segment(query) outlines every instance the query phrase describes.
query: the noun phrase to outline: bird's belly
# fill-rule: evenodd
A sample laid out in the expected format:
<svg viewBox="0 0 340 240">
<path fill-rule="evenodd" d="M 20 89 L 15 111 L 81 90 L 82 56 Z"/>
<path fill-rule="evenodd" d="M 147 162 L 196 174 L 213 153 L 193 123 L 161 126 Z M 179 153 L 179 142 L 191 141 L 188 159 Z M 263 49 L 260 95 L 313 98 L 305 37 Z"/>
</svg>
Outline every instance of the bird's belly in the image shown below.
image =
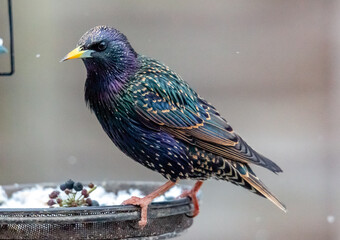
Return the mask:
<svg viewBox="0 0 340 240">
<path fill-rule="evenodd" d="M 174 181 L 178 179 L 185 179 L 189 177 L 193 171 L 193 163 L 188 153 L 189 147 L 184 143 L 177 140 L 168 133 L 160 131 L 160 132 L 149 129 L 135 119 L 124 116 L 118 115 L 105 116 L 101 115 L 98 119 L 104 130 L 119 149 L 127 155 L 144 166 L 152 170 L 160 173 L 166 178 Z"/>
<path fill-rule="evenodd" d="M 168 133 L 163 131 L 155 131 L 146 127 L 136 119 L 120 114 L 101 114 L 97 117 L 104 130 L 117 147 L 128 156 L 144 166 L 163 175 L 166 178 L 174 181 L 178 179 L 190 179 L 203 180 L 211 177 L 218 178 L 227 174 L 230 170 L 228 166 L 223 158 L 210 153 L 189 144 L 176 139 Z"/>
</svg>

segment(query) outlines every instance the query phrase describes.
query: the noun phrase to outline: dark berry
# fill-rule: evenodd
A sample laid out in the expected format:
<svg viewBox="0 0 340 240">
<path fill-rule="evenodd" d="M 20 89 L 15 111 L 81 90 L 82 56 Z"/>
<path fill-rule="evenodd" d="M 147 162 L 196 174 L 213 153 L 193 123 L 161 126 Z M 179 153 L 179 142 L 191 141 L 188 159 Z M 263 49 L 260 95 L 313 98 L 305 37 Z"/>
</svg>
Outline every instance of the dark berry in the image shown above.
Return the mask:
<svg viewBox="0 0 340 240">
<path fill-rule="evenodd" d="M 99 205 L 98 201 L 94 200 L 92 200 L 92 206 L 99 206 Z"/>
<path fill-rule="evenodd" d="M 88 198 L 89 197 L 89 193 L 86 193 L 86 195 L 84 195 L 84 198 Z"/>
<path fill-rule="evenodd" d="M 72 191 L 71 190 L 67 188 L 64 192 L 65 192 L 65 194 L 69 195 Z"/>
<path fill-rule="evenodd" d="M 52 200 L 53 199 L 57 198 L 60 192 L 58 191 L 53 191 L 53 192 L 49 194 L 49 196 Z"/>
<path fill-rule="evenodd" d="M 74 183 L 73 189 L 76 191 L 80 191 L 84 188 L 83 187 L 82 183 L 78 182 L 75 182 L 77 183 Z"/>
<path fill-rule="evenodd" d="M 73 189 L 74 183 L 74 181 L 70 179 L 69 180 L 65 182 L 66 188 L 69 189 Z"/>
<path fill-rule="evenodd" d="M 56 199 L 56 202 L 59 204 L 63 203 L 62 202 L 62 200 L 63 199 L 60 198 Z"/>
<path fill-rule="evenodd" d="M 81 193 L 81 194 L 85 196 L 88 195 L 88 191 L 85 189 L 83 189 Z"/>
<path fill-rule="evenodd" d="M 67 188 L 66 185 L 67 184 L 61 184 L 60 187 L 61 190 L 63 191 Z"/>
<path fill-rule="evenodd" d="M 55 203 L 55 201 L 51 199 L 47 202 L 48 206 L 53 206 Z"/>
<path fill-rule="evenodd" d="M 94 186 L 94 184 L 93 183 L 89 183 L 88 186 L 88 187 L 92 189 Z"/>
<path fill-rule="evenodd" d="M 86 202 L 90 207 L 92 204 L 92 200 L 89 198 L 88 199 L 87 197 Z"/>
</svg>

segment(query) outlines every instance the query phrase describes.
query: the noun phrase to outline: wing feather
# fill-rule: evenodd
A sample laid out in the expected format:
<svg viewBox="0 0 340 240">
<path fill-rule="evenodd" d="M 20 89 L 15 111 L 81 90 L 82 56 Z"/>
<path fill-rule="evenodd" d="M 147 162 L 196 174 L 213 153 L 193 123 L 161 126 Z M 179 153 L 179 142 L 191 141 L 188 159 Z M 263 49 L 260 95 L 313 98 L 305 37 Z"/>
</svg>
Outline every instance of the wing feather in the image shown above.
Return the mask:
<svg viewBox="0 0 340 240">
<path fill-rule="evenodd" d="M 140 117 L 146 124 L 154 129 L 162 130 L 170 133 L 175 137 L 196 146 L 228 159 L 244 163 L 253 163 L 265 167 L 274 172 L 280 172 L 282 171 L 275 163 L 256 152 L 241 138 L 236 134 L 227 122 L 210 103 L 199 97 L 189 86 L 189 85 L 167 67 L 152 59 L 148 59 L 148 64 L 143 66 L 140 74 L 136 74 L 133 80 L 137 84 L 131 84 L 131 92 L 135 100 L 135 108 Z"/>
</svg>

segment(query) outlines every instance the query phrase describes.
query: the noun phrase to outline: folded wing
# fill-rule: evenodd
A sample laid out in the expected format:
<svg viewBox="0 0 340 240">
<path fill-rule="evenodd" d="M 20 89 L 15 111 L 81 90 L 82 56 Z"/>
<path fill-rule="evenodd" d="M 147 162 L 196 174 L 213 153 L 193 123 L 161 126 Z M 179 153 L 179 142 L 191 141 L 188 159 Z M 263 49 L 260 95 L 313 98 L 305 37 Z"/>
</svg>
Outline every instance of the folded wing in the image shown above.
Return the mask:
<svg viewBox="0 0 340 240">
<path fill-rule="evenodd" d="M 136 82 L 130 90 L 134 97 L 135 109 L 143 123 L 147 126 L 156 130 L 162 130 L 170 133 L 175 137 L 212 153 L 223 157 L 230 160 L 245 163 L 253 163 L 264 167 L 276 173 L 283 171 L 275 163 L 253 150 L 241 137 L 236 134 L 226 120 L 222 118 L 216 109 L 210 104 L 200 97 L 177 75 L 165 66 L 155 61 L 151 65 L 149 60 L 149 64 L 142 69 L 143 75 L 136 75 Z M 146 77 L 144 73 L 148 73 Z"/>
</svg>

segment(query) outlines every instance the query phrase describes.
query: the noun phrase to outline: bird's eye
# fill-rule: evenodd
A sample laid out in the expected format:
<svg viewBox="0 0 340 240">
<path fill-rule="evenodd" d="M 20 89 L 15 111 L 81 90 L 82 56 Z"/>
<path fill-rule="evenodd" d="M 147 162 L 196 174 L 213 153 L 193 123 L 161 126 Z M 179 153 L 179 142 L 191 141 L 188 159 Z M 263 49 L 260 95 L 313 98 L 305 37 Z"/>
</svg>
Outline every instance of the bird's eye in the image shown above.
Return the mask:
<svg viewBox="0 0 340 240">
<path fill-rule="evenodd" d="M 104 51 L 107 47 L 107 43 L 104 41 L 100 42 L 97 46 L 97 50 L 100 51 Z"/>
</svg>

